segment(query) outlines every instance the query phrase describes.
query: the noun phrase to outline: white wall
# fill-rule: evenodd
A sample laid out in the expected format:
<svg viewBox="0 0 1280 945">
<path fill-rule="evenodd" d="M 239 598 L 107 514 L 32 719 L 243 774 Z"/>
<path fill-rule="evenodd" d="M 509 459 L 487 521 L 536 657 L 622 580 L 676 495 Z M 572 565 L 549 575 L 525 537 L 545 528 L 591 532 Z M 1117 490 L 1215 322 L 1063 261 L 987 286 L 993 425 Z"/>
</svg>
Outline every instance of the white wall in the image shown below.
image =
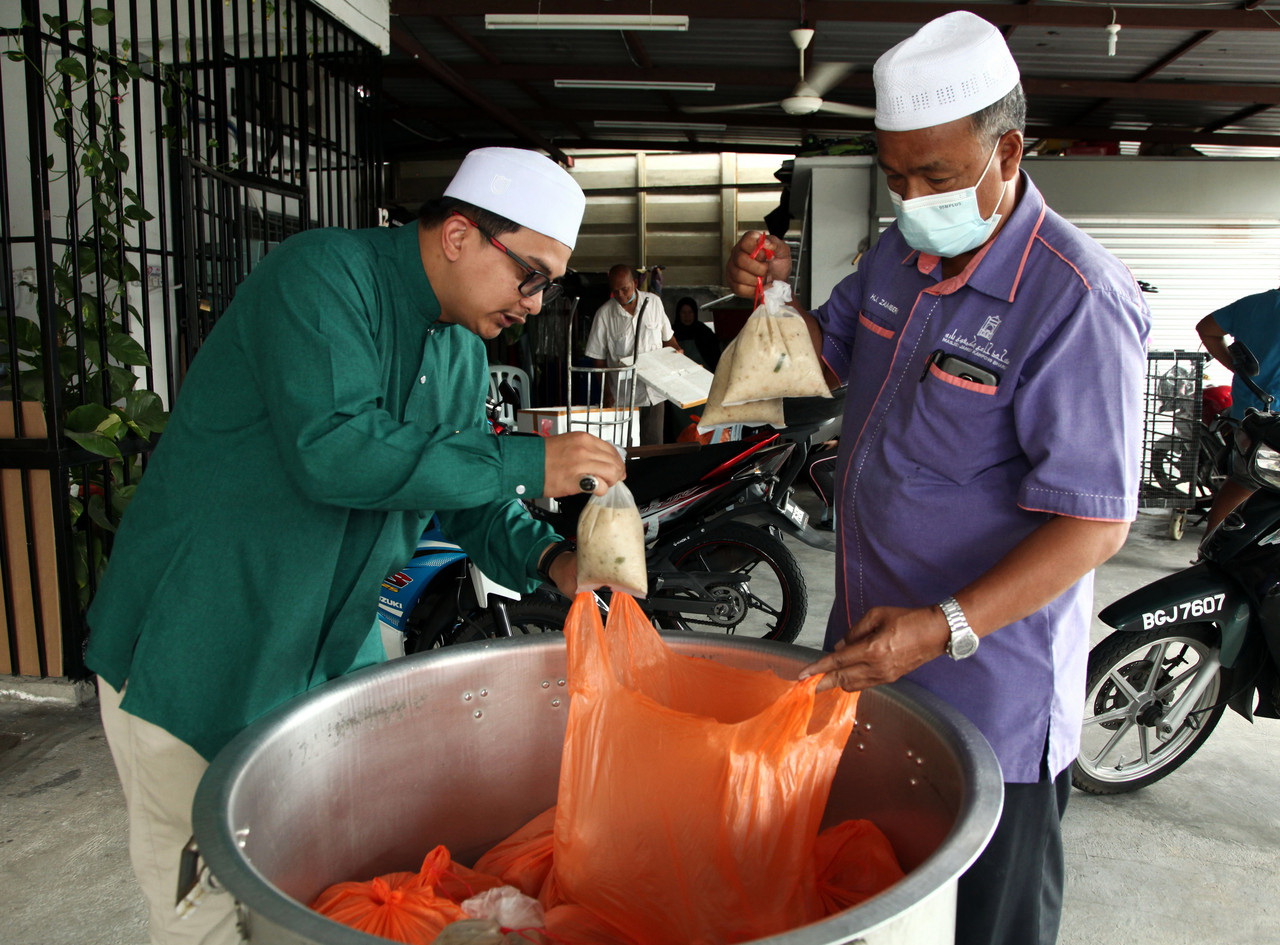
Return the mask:
<svg viewBox="0 0 1280 945">
<path fill-rule="evenodd" d="M 384 55 L 390 51 L 389 31 L 390 17 L 390 0 L 312 0 L 315 6 L 327 12 L 362 38 L 377 46 Z"/>
</svg>

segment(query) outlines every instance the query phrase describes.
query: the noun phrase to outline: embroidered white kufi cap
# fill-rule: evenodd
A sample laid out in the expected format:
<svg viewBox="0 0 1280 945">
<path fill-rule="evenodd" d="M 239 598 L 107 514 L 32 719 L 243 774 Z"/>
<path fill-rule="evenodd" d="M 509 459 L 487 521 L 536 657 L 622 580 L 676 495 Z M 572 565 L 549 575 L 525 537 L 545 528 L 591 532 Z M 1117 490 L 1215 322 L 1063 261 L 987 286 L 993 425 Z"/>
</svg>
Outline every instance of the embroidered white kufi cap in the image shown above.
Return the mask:
<svg viewBox="0 0 1280 945">
<path fill-rule="evenodd" d="M 1019 70 L 1000 31 L 991 23 L 968 11 L 956 11 L 932 20 L 907 39 L 885 52 L 874 65 L 873 76 L 876 94 L 875 127 L 888 131 L 905 131 L 930 127 L 968 116 L 1002 99 L 1019 83 Z"/>
<path fill-rule="evenodd" d="M 573 249 L 585 208 L 585 196 L 580 186 L 567 171 L 548 158 L 534 151 L 514 148 L 491 147 L 471 151 L 464 160 L 443 194 L 502 216 L 522 226 L 550 237 Z"/>
</svg>

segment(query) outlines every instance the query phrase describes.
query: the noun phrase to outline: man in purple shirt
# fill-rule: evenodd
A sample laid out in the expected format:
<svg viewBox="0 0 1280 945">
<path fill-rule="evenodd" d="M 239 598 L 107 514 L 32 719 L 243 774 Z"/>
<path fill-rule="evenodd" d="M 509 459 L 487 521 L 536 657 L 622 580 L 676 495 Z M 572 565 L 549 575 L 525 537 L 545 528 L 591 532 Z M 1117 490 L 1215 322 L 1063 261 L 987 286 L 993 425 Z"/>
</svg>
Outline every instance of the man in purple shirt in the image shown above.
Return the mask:
<svg viewBox="0 0 1280 945">
<path fill-rule="evenodd" d="M 805 670 L 853 691 L 906 677 L 941 696 L 972 720 L 992 745 L 1003 768 L 1005 807 L 993 841 L 958 883 L 957 942 L 966 945 L 1049 945 L 1057 939 L 1063 880 L 1060 820 L 1069 790 L 1069 766 L 1078 751 L 1092 604 L 1092 570 L 1121 547 L 1136 511 L 1143 412 L 1141 393 L 1149 315 L 1134 279 L 1118 260 L 1051 210 L 1020 166 L 1026 108 L 1016 66 L 999 31 L 973 14 L 958 11 L 933 21 L 880 58 L 875 67 L 878 153 L 898 218 L 812 316 L 810 328 L 835 381 L 849 384 L 837 471 L 838 580 L 826 641 L 830 653 Z M 753 292 L 757 277 L 787 278 L 791 263 L 784 243 L 771 239 L 773 262 L 749 258 L 760 234 L 749 232 L 735 250 L 728 267 L 729 284 L 741 295 Z"/>
</svg>

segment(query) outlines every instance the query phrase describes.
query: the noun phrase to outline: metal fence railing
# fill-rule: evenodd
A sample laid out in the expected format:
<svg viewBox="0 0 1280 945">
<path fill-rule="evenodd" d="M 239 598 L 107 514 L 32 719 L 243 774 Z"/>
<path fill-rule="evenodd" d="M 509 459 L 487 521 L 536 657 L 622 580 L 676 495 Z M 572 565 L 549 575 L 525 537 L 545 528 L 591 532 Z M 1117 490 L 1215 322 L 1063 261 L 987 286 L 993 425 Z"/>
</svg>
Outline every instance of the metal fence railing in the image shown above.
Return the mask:
<svg viewBox="0 0 1280 945">
<path fill-rule="evenodd" d="M 307 0 L 217 0 L 137 0 L 75 5 L 62 0 L 22 0 L 0 6 L 0 284 L 0 651 L 0 674 L 77 677 L 83 673 L 84 614 L 110 549 L 112 535 L 193 355 L 251 267 L 272 245 L 294 231 L 322 225 L 356 226 L 376 224 L 381 178 L 375 107 L 379 91 L 379 51 Z"/>
</svg>

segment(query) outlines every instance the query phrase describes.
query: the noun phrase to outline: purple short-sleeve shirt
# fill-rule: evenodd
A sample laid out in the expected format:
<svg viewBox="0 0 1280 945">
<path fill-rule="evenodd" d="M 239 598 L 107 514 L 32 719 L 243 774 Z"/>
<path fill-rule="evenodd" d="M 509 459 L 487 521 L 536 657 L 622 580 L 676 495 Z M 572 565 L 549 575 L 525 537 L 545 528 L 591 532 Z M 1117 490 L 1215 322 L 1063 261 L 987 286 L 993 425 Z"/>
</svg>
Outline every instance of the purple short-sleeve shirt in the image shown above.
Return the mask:
<svg viewBox="0 0 1280 945">
<path fill-rule="evenodd" d="M 838 580 L 825 643 L 831 647 L 872 606 L 927 606 L 953 594 L 980 576 L 1052 515 L 1111 521 L 1130 521 L 1136 514 L 1143 417 L 1142 390 L 1150 315 L 1132 276 L 1119 260 L 1048 208 L 1029 178 L 1022 174 L 1023 196 L 1000 233 L 958 276 L 943 280 L 939 258 L 912 251 L 892 225 L 815 315 L 824 329 L 824 359 L 848 385 L 837 472 Z M 984 638 L 976 655 L 960 662 L 941 656 L 906 677 L 948 700 L 971 719 L 993 746 L 1008 782 L 1037 782 L 1044 758 L 1055 776 L 1078 754 L 1092 601 L 1091 573 L 1041 610 Z M 947 358 L 961 359 L 979 370 L 958 369 Z"/>
</svg>

